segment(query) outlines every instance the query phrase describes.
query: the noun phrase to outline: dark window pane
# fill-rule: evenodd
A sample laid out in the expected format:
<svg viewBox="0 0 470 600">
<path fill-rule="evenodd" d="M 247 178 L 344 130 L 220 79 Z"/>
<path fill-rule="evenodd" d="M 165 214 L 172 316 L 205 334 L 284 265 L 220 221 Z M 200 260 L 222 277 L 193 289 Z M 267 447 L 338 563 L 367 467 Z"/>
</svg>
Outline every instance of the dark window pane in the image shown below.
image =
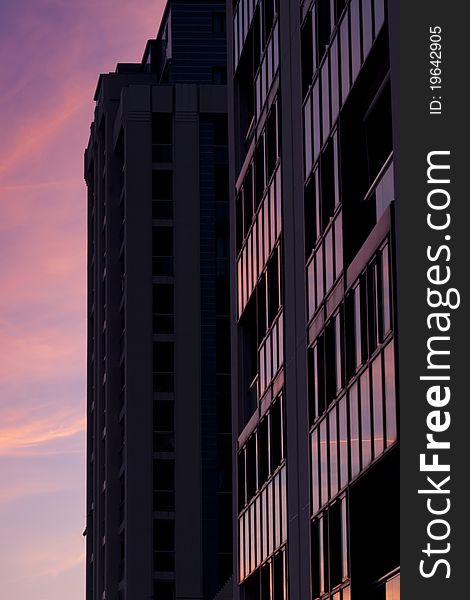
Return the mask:
<svg viewBox="0 0 470 600">
<path fill-rule="evenodd" d="M 154 257 L 171 257 L 173 254 L 173 228 L 165 226 L 154 226 L 152 229 L 152 252 Z"/>
<path fill-rule="evenodd" d="M 221 12 L 219 13 L 213 13 L 212 16 L 212 31 L 215 33 L 225 33 L 226 17 L 225 13 Z"/>
<path fill-rule="evenodd" d="M 327 48 L 331 33 L 332 24 L 331 17 L 330 0 L 318 0 L 316 4 L 317 10 L 317 20 L 318 42 L 319 62 L 320 62 Z"/>
<path fill-rule="evenodd" d="M 171 200 L 173 197 L 173 170 L 153 170 L 152 173 L 152 200 Z"/>
<path fill-rule="evenodd" d="M 174 370 L 174 342 L 153 342 L 153 372 L 172 373 Z"/>
<path fill-rule="evenodd" d="M 171 145 L 173 140 L 173 133 L 172 129 L 173 121 L 172 113 L 152 113 L 152 143 L 155 144 Z"/>
<path fill-rule="evenodd" d="M 342 518 L 341 501 L 336 501 L 331 507 L 328 512 L 329 540 L 329 550 L 330 582 L 330 589 L 339 585 L 342 581 L 343 560 L 342 549 Z"/>
<path fill-rule="evenodd" d="M 320 576 L 320 553 L 321 549 L 320 538 L 320 525 L 318 520 L 312 522 L 311 527 L 311 580 L 312 598 L 317 598 L 320 594 L 321 577 Z"/>
<path fill-rule="evenodd" d="M 312 30 L 312 11 L 309 11 L 302 26 L 301 33 L 301 50 L 302 72 L 302 96 L 304 97 L 312 80 L 313 72 L 313 54 L 312 49 L 313 45 Z"/>
<path fill-rule="evenodd" d="M 154 583 L 154 595 L 155 599 L 162 600 L 175 600 L 175 582 L 168 582 L 158 581 Z"/>
<path fill-rule="evenodd" d="M 164 491 L 174 491 L 174 461 L 169 459 L 154 459 L 153 463 L 154 465 L 154 489 Z"/>
</svg>

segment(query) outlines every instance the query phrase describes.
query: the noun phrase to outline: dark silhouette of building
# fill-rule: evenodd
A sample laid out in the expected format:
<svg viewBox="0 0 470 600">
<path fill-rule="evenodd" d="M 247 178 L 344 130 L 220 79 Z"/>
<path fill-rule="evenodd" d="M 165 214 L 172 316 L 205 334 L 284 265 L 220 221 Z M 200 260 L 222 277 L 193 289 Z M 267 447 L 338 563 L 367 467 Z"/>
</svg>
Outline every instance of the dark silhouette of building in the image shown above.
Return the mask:
<svg viewBox="0 0 470 600">
<path fill-rule="evenodd" d="M 232 572 L 231 449 L 229 303 L 228 190 L 225 5 L 222 1 L 169 1 L 156 39 L 148 42 L 141 64 L 117 64 L 116 72 L 100 76 L 97 89 L 95 115 L 85 159 L 85 176 L 88 187 L 88 400 L 86 600 L 211 599 L 224 587 Z"/>
<path fill-rule="evenodd" d="M 232 355 L 233 433 L 237 450 L 234 462 L 234 598 L 245 600 L 372 600 L 399 600 L 399 460 L 397 431 L 395 253 L 396 248 L 392 100 L 393 78 L 390 74 L 390 29 L 385 0 L 241 0 L 227 3 L 228 27 L 229 132 L 231 201 Z"/>
</svg>

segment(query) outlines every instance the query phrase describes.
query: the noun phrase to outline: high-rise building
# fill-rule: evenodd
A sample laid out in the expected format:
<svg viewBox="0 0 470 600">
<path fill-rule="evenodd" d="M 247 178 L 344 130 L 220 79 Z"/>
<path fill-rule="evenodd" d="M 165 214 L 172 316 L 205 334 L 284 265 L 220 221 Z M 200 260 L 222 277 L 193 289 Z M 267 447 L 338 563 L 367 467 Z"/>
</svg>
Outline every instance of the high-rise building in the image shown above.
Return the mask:
<svg viewBox="0 0 470 600">
<path fill-rule="evenodd" d="M 390 47 L 395 33 L 384 0 L 241 0 L 227 3 L 229 57 L 228 61 L 231 210 L 232 348 L 234 463 L 234 598 L 245 600 L 399 600 L 399 456 L 397 422 L 396 247 L 395 211 L 394 116 L 395 79 L 390 67 Z"/>
<path fill-rule="evenodd" d="M 96 108 L 85 158 L 85 176 L 88 187 L 88 400 L 86 600 L 212 599 L 223 587 L 232 574 L 231 439 L 229 313 L 228 190 L 225 3 L 207 0 L 189 2 L 169 1 L 156 39 L 149 41 L 140 64 L 118 64 L 116 72 L 100 76 L 95 96 Z"/>
</svg>

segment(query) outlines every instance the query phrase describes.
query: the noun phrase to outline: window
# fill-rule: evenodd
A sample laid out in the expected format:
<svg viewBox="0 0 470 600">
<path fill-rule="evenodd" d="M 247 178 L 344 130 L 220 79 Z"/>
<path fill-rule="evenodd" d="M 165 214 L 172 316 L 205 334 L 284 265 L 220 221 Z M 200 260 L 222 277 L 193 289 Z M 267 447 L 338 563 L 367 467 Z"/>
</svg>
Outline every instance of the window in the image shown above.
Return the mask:
<svg viewBox="0 0 470 600">
<path fill-rule="evenodd" d="M 173 333 L 174 327 L 174 288 L 173 284 L 153 284 L 153 334 L 169 334 Z"/>
<path fill-rule="evenodd" d="M 153 388 L 155 392 L 173 392 L 174 388 L 174 342 L 153 342 L 153 368 L 154 384 Z"/>
<path fill-rule="evenodd" d="M 175 583 L 171 581 L 172 582 L 166 581 L 156 581 L 154 584 L 154 597 L 159 600 L 175 600 Z"/>
<path fill-rule="evenodd" d="M 369 372 L 367 369 L 360 378 L 360 394 L 361 416 L 361 432 L 362 464 L 363 469 L 371 462 L 372 456 L 372 445 L 371 418 L 370 397 L 369 376 Z"/>
<path fill-rule="evenodd" d="M 174 536 L 174 520 L 169 520 L 158 519 L 154 521 L 154 570 L 162 572 L 169 571 L 174 571 L 174 557 L 175 541 Z"/>
<path fill-rule="evenodd" d="M 212 32 L 217 33 L 224 34 L 226 30 L 226 17 L 225 13 L 221 12 L 217 12 L 212 14 Z"/>
<path fill-rule="evenodd" d="M 212 67 L 212 84 L 219 85 L 225 85 L 227 82 L 227 72 L 226 67 L 220 66 L 215 66 L 217 67 Z"/>
<path fill-rule="evenodd" d="M 312 598 L 316 598 L 330 591 L 339 585 L 348 577 L 347 531 L 348 527 L 346 498 L 342 497 L 335 502 L 312 522 L 311 529 L 311 568 Z M 336 594 L 333 599 L 336 600 Z"/>
<path fill-rule="evenodd" d="M 284 435 L 283 420 L 283 414 L 281 401 L 280 397 L 273 402 L 270 414 L 270 444 L 271 474 L 276 469 L 281 462 L 283 457 L 283 439 Z"/>
<path fill-rule="evenodd" d="M 153 402 L 153 420 L 154 442 L 154 452 L 174 452 L 174 406 L 173 401 L 168 401 L 158 400 Z"/>
<path fill-rule="evenodd" d="M 174 460 L 170 459 L 154 459 L 153 464 L 153 484 L 154 488 L 153 507 L 154 511 L 174 511 Z"/>
<path fill-rule="evenodd" d="M 314 45 L 314 36 L 317 37 L 313 30 L 312 15 L 314 11 L 310 10 L 307 14 L 301 29 L 301 50 L 302 72 L 302 97 L 305 97 L 312 80 L 314 69 L 316 66 L 316 59 Z"/>
<path fill-rule="evenodd" d="M 172 162 L 173 127 L 173 118 L 171 113 L 152 113 L 152 158 L 153 162 Z"/>
<path fill-rule="evenodd" d="M 372 363 L 372 393 L 373 415 L 373 419 L 374 441 L 373 445 L 375 457 L 379 456 L 384 450 L 384 424 L 383 401 L 382 361 L 382 355 L 379 355 Z"/>
<path fill-rule="evenodd" d="M 155 200 L 171 200 L 173 196 L 173 170 L 152 170 L 152 198 Z"/>
<path fill-rule="evenodd" d="M 153 257 L 152 262 L 152 275 L 173 275 L 173 231 L 172 227 L 166 226 L 154 226 L 152 229 L 152 253 Z"/>
</svg>

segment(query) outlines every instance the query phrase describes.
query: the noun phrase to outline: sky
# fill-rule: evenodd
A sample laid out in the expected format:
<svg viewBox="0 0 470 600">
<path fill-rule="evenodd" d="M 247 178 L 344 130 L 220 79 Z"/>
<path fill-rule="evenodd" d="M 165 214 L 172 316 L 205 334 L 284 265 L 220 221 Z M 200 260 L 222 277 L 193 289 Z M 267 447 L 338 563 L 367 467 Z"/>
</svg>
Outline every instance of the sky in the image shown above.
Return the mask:
<svg viewBox="0 0 470 600">
<path fill-rule="evenodd" d="M 99 73 L 113 71 L 117 62 L 140 61 L 147 39 L 155 37 L 165 0 L 0 0 L 0 213 L 0 599 L 5 600 L 84 600 L 85 459 L 86 377 L 86 192 L 83 176 L 83 155 L 94 110 L 93 97 Z"/>
</svg>

